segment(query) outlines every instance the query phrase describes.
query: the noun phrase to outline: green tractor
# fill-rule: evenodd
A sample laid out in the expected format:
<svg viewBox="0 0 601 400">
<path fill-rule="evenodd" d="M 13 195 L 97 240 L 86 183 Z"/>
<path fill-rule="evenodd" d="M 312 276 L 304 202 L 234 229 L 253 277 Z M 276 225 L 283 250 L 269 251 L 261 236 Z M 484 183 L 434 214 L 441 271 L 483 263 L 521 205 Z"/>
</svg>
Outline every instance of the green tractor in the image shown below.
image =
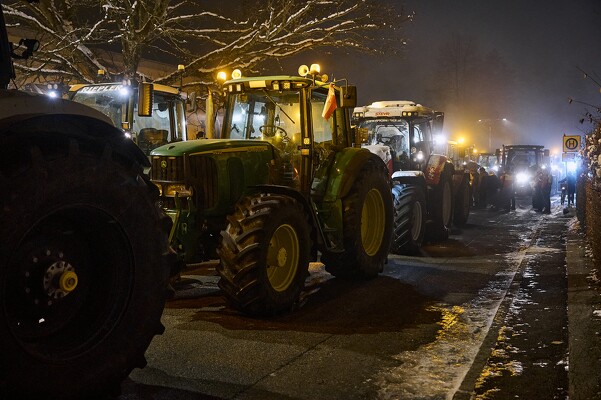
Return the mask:
<svg viewBox="0 0 601 400">
<path fill-rule="evenodd" d="M 155 149 L 151 154 L 151 179 L 160 188 L 162 205 L 174 223 L 170 238 L 172 246 L 188 264 L 214 258 L 220 259 L 217 269 L 220 276 L 219 286 L 233 305 L 242 312 L 252 315 L 271 315 L 293 309 L 304 287 L 310 261 L 321 259 L 327 271 L 337 277 L 366 279 L 377 276 L 386 261 L 392 234 L 392 199 L 386 166 L 379 157 L 360 147 L 359 131 L 350 128 L 350 113 L 356 102 L 356 87 L 320 82 L 316 66 L 300 68 L 301 76 L 238 77 L 224 83 L 225 114 L 220 139 L 204 139 L 174 143 Z"/>
</svg>

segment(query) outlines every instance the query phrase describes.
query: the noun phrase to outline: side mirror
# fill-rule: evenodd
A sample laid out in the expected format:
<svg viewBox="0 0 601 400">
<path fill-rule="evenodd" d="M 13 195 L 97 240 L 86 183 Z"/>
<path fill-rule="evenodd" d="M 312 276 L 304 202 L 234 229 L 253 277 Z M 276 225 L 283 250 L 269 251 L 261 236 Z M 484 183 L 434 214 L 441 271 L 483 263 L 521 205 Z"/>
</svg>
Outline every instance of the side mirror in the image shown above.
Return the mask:
<svg viewBox="0 0 601 400">
<path fill-rule="evenodd" d="M 153 98 L 154 92 L 154 88 L 152 83 L 140 82 L 138 86 L 138 116 L 147 117 L 152 116 Z"/>
<path fill-rule="evenodd" d="M 442 133 L 442 130 L 444 122 L 444 112 L 435 112 L 435 117 L 433 123 L 433 131 L 438 134 Z"/>
<path fill-rule="evenodd" d="M 128 109 L 128 102 L 123 102 L 125 103 L 120 104 L 121 110 L 121 117 L 122 115 L 121 122 L 121 128 L 124 130 L 129 131 L 131 128 L 130 119 L 131 121 L 130 113 Z"/>
<path fill-rule="evenodd" d="M 357 103 L 357 95 L 356 86 L 349 85 L 347 86 L 340 86 L 340 107 L 347 108 L 356 107 Z"/>
</svg>

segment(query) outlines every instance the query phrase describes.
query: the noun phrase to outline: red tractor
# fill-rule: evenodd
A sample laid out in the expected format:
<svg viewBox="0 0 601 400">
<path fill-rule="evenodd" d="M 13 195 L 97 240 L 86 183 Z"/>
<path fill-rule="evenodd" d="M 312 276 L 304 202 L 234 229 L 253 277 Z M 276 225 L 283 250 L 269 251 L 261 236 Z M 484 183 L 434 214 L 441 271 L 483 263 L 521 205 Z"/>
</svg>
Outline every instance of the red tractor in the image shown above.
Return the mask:
<svg viewBox="0 0 601 400">
<path fill-rule="evenodd" d="M 353 114 L 354 123 L 358 128 L 367 130 L 367 140 L 363 146 L 380 155 L 388 164 L 393 183 L 392 189 L 395 209 L 393 242 L 391 248 L 392 253 L 403 254 L 411 253 L 420 247 L 425 236 L 431 240 L 447 240 L 454 213 L 454 205 L 457 201 L 454 195 L 454 181 L 455 167 L 447 157 L 434 151 L 434 137 L 441 132 L 445 113 L 435 111 L 412 101 L 379 101 L 367 106 L 356 107 Z M 469 197 L 469 187 L 463 192 Z"/>
</svg>

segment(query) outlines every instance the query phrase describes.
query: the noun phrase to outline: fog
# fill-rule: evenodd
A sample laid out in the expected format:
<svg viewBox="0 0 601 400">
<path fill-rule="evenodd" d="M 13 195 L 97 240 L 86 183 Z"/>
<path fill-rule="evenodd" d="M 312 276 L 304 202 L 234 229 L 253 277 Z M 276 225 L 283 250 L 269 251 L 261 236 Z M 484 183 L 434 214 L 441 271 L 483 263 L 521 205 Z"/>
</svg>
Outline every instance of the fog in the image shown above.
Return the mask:
<svg viewBox="0 0 601 400">
<path fill-rule="evenodd" d="M 463 0 L 459 1 L 437 0 L 408 0 L 403 2 L 407 11 L 416 11 L 413 22 L 405 25 L 407 43 L 402 55 L 372 56 L 360 54 L 327 56 L 320 49 L 300 55 L 286 63 L 290 69 L 294 62 L 320 62 L 324 71 L 336 78 L 348 78 L 350 82 L 358 86 L 359 102 L 365 104 L 378 100 L 413 100 L 446 112 L 445 127 L 451 139 L 463 134 L 479 146 L 488 143 L 487 128 L 477 123 L 478 116 L 463 118 L 460 105 L 446 110 L 430 89 L 440 47 L 453 33 L 474 39 L 484 53 L 495 49 L 515 74 L 515 84 L 512 88 L 511 99 L 498 117 L 507 118 L 507 122 L 493 121 L 493 148 L 509 142 L 535 144 L 542 144 L 552 149 L 561 150 L 563 134 L 583 134 L 591 128 L 590 122 L 578 123 L 587 111 L 596 112 L 595 108 L 588 107 L 580 102 L 601 106 L 600 86 L 591 79 L 585 79 L 579 68 L 587 72 L 596 82 L 601 82 L 601 2 L 594 0 L 551 1 L 539 0 Z M 576 102 L 568 104 L 568 98 L 574 98 Z"/>
</svg>

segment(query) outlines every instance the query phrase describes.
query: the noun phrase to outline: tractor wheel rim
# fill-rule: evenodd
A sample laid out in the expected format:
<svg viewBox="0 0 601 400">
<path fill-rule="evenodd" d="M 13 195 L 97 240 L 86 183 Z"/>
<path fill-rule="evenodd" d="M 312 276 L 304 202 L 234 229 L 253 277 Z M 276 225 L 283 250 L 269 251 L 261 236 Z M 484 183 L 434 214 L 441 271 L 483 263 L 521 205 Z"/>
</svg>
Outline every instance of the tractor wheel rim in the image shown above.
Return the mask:
<svg viewBox="0 0 601 400">
<path fill-rule="evenodd" d="M 383 199 L 381 194 L 377 189 L 373 188 L 367 193 L 362 210 L 361 221 L 361 238 L 363 247 L 366 253 L 370 256 L 374 256 L 379 250 L 381 246 L 386 224 L 385 217 L 385 208 Z"/>
<path fill-rule="evenodd" d="M 92 207 L 72 207 L 62 209 L 39 220 L 21 240 L 9 262 L 9 272 L 0 277 L 0 312 L 3 312 L 12 336 L 26 352 L 41 359 L 66 360 L 84 354 L 105 338 L 110 330 L 101 328 L 116 325 L 127 304 L 130 288 L 120 282 L 130 282 L 134 270 L 129 262 L 115 263 L 110 260 L 131 260 L 130 249 L 125 244 L 125 236 L 120 227 L 110 215 Z M 85 251 L 92 243 L 98 247 L 101 254 L 112 254 L 108 258 L 100 261 L 85 256 Z M 71 221 L 85 221 L 109 227 L 103 230 L 88 230 L 83 222 L 74 223 Z M 39 233 L 52 231 L 53 235 Z M 104 269 L 97 268 L 100 263 Z"/>
<path fill-rule="evenodd" d="M 290 287 L 294 280 L 298 269 L 300 246 L 297 234 L 294 228 L 291 225 L 285 224 L 278 227 L 272 236 L 268 249 L 267 260 L 267 275 L 269 282 L 274 290 L 280 292 L 284 291 Z"/>
</svg>

